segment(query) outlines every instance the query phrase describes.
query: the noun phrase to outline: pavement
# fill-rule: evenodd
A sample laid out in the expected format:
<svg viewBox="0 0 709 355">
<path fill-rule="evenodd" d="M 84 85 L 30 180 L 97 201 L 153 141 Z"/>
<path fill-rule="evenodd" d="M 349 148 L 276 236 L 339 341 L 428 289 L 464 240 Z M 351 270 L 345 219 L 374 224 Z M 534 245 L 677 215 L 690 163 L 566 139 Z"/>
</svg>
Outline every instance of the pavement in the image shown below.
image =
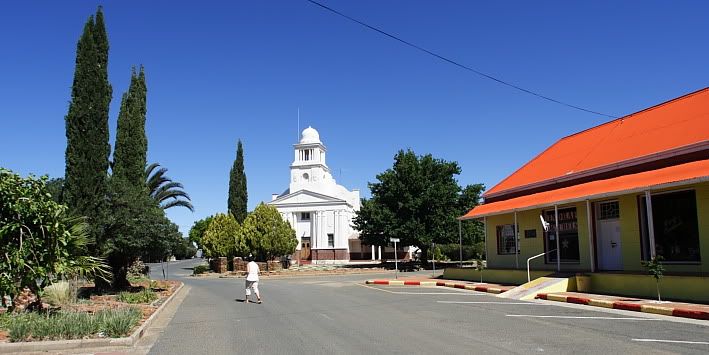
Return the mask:
<svg viewBox="0 0 709 355">
<path fill-rule="evenodd" d="M 404 286 L 425 286 L 423 287 L 433 286 L 446 287 L 498 294 L 505 292 L 515 287 L 516 286 L 505 285 L 490 283 L 483 283 L 435 278 L 423 277 L 420 275 L 415 275 L 413 276 L 401 276 L 394 280 L 388 279 L 377 279 L 367 280 L 365 284 L 381 285 Z"/>
</svg>

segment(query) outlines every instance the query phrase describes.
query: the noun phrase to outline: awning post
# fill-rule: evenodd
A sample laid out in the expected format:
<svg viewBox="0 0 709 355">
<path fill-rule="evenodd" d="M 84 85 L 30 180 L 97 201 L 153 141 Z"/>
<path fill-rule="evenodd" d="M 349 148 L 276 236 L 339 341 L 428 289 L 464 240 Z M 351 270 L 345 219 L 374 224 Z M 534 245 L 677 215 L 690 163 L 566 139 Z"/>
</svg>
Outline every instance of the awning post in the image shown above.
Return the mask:
<svg viewBox="0 0 709 355">
<path fill-rule="evenodd" d="M 486 217 L 483 217 L 484 229 L 484 243 L 485 261 L 489 260 L 488 259 L 488 255 L 487 240 L 487 228 Z"/>
<path fill-rule="evenodd" d="M 558 205 L 554 205 L 555 217 L 555 235 L 556 243 L 557 265 L 557 272 L 560 272 L 561 267 L 560 260 L 560 251 L 559 232 L 559 228 Z"/>
<path fill-rule="evenodd" d="M 518 269 L 519 267 L 519 259 L 518 261 L 519 256 L 518 237 L 518 227 L 517 216 L 517 212 L 515 209 L 514 214 L 514 228 L 515 248 L 515 268 Z"/>
<path fill-rule="evenodd" d="M 655 246 L 654 225 L 653 218 L 652 205 L 651 194 L 648 189 L 645 193 L 646 209 L 647 223 L 648 233 L 650 248 L 650 257 L 653 258 L 655 257 Z"/>
<path fill-rule="evenodd" d="M 586 200 L 586 207 L 587 227 L 589 247 L 590 263 L 591 268 L 591 272 L 595 272 L 594 244 L 593 243 L 593 229 L 592 225 L 593 221 L 592 222 L 591 204 L 589 200 Z"/>
</svg>

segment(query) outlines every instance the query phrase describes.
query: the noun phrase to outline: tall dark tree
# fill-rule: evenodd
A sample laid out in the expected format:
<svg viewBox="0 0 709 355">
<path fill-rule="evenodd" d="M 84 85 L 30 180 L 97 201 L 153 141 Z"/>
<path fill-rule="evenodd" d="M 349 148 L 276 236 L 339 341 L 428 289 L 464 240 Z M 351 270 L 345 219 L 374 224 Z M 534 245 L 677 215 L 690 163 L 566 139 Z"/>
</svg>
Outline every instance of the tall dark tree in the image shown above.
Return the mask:
<svg viewBox="0 0 709 355">
<path fill-rule="evenodd" d="M 432 242 L 443 243 L 457 242 L 458 230 L 456 217 L 460 216 L 460 187 L 454 177 L 461 172 L 457 163 L 434 158 L 430 155 L 417 156 L 412 150 L 402 151 L 397 153 L 393 167 L 378 175 L 378 182 L 369 184 L 372 197 L 368 200 L 364 200 L 353 222 L 354 226 L 360 231 L 360 238 L 365 244 L 382 246 L 388 244 L 391 237 L 400 238 L 400 245 L 412 245 L 421 249 L 424 262 L 427 258 L 427 252 Z"/>
<path fill-rule="evenodd" d="M 68 204 L 74 214 L 88 217 L 91 235 L 100 245 L 103 232 L 103 221 L 107 213 L 107 204 L 106 197 L 108 190 L 107 174 L 110 150 L 108 124 L 109 105 L 112 97 L 112 89 L 108 79 L 108 41 L 105 28 L 102 10 L 99 6 L 95 19 L 92 15 L 87 21 L 77 45 L 77 52 L 72 90 L 72 95 L 68 113 L 65 118 L 67 143 L 66 154 L 65 186 L 63 196 L 64 202 Z"/>
<path fill-rule="evenodd" d="M 235 218 L 239 223 L 243 223 L 247 216 L 247 201 L 248 197 L 246 176 L 244 170 L 244 164 L 243 149 L 241 141 L 239 139 L 237 146 L 237 151 L 236 158 L 230 172 L 228 204 L 228 210 Z"/>
<path fill-rule="evenodd" d="M 113 158 L 112 179 L 121 179 L 132 185 L 144 187 L 146 183 L 147 138 L 145 133 L 147 88 L 145 82 L 145 76 L 142 66 L 138 74 L 133 67 L 130 84 L 128 91 L 123 95 L 118 120 L 115 146 Z"/>
</svg>

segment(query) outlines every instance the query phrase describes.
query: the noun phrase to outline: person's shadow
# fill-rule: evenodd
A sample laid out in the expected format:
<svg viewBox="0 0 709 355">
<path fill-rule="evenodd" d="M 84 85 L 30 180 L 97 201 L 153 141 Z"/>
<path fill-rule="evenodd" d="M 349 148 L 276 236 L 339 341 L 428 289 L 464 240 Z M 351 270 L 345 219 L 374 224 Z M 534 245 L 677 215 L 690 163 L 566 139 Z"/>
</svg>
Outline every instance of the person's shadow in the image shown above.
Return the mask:
<svg viewBox="0 0 709 355">
<path fill-rule="evenodd" d="M 238 299 L 238 298 L 234 300 L 237 302 L 243 302 L 241 303 L 245 302 L 245 299 Z"/>
</svg>

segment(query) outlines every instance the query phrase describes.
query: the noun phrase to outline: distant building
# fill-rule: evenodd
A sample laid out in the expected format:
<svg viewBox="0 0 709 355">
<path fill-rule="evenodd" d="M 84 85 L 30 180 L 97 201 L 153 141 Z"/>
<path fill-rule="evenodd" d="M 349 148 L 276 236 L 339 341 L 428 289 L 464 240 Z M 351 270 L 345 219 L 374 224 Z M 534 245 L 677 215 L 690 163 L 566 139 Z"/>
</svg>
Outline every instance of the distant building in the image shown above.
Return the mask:
<svg viewBox="0 0 709 355">
<path fill-rule="evenodd" d="M 374 248 L 360 246 L 357 231 L 352 228 L 352 220 L 360 207 L 360 194 L 358 190 L 349 190 L 335 182 L 326 163 L 326 148 L 321 141 L 319 134 L 313 127 L 307 127 L 302 133 L 299 143 L 294 145 L 294 160 L 290 167 L 290 187 L 280 195 L 274 194 L 268 204 L 276 207 L 283 217 L 295 229 L 298 242 L 294 258 L 303 262 L 322 263 L 343 263 L 353 259 L 373 259 Z"/>
</svg>

